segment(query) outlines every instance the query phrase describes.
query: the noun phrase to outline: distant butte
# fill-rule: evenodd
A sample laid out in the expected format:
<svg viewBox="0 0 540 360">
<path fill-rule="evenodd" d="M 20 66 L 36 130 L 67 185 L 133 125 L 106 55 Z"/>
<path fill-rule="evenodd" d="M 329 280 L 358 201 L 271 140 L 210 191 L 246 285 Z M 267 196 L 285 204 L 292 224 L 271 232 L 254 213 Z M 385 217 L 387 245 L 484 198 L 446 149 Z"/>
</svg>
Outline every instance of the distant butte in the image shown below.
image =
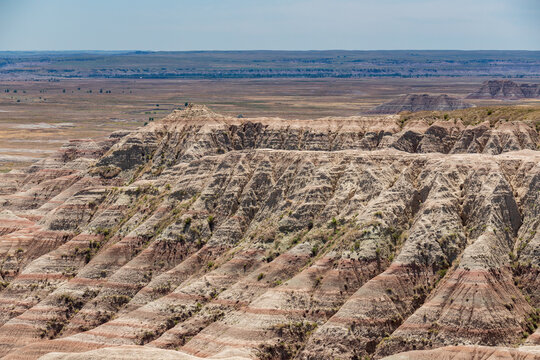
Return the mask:
<svg viewBox="0 0 540 360">
<path fill-rule="evenodd" d="M 519 84 L 510 80 L 491 80 L 483 83 L 481 87 L 475 92 L 467 96 L 467 99 L 496 99 L 515 100 L 527 98 L 540 98 L 540 86 L 537 84 Z"/>
<path fill-rule="evenodd" d="M 368 111 L 368 114 L 397 114 L 404 111 L 416 112 L 419 111 L 449 111 L 473 107 L 474 105 L 467 103 L 460 99 L 454 98 L 444 94 L 436 96 L 425 94 L 409 94 L 379 105 Z"/>
</svg>

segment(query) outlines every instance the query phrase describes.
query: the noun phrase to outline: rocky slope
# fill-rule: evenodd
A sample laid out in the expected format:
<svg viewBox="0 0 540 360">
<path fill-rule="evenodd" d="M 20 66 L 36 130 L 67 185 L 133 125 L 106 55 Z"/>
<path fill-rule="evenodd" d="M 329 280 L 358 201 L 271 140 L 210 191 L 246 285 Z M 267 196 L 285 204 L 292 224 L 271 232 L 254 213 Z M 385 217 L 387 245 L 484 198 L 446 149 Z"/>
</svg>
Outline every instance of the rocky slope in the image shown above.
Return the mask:
<svg viewBox="0 0 540 360">
<path fill-rule="evenodd" d="M 537 84 L 519 84 L 509 80 L 491 80 L 483 83 L 481 87 L 475 92 L 467 96 L 468 99 L 499 99 L 516 100 L 526 98 L 540 98 L 540 86 Z"/>
<path fill-rule="evenodd" d="M 425 111 L 450 111 L 469 108 L 474 105 L 464 102 L 463 100 L 451 97 L 445 94 L 436 96 L 425 94 L 408 94 L 377 106 L 370 110 L 367 114 L 397 114 L 406 111 L 410 112 Z"/>
<path fill-rule="evenodd" d="M 0 250 L 2 254 L 0 304 L 0 356 L 7 359 L 213 358 L 308 359 L 340 359 L 381 358 L 415 350 L 413 357 L 454 356 L 455 346 L 464 349 L 459 358 L 537 358 L 540 341 L 539 321 L 540 293 L 540 139 L 534 124 L 525 122 L 486 122 L 466 126 L 458 119 L 434 121 L 401 121 L 399 116 L 337 118 L 297 121 L 272 118 L 238 119 L 216 114 L 201 106 L 192 106 L 132 132 L 115 132 L 106 142 L 71 141 L 60 153 L 29 168 L 0 175 Z"/>
</svg>

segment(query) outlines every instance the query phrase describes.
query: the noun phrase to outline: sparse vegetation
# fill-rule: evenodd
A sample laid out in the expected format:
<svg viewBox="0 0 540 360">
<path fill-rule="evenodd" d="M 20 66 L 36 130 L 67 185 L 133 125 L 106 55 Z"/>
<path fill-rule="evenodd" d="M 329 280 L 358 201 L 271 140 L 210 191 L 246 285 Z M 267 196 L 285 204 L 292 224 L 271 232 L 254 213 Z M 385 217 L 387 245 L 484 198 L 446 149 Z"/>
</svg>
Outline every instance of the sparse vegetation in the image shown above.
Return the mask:
<svg viewBox="0 0 540 360">
<path fill-rule="evenodd" d="M 209 217 L 208 215 L 207 222 L 209 227 L 212 232 L 214 230 L 214 226 L 215 222 L 214 216 L 210 215 Z"/>
<path fill-rule="evenodd" d="M 319 246 L 318 244 L 314 244 L 311 249 L 311 256 L 314 257 L 318 254 L 319 250 Z"/>
<path fill-rule="evenodd" d="M 272 327 L 271 330 L 276 333 L 280 340 L 262 344 L 257 351 L 257 358 L 262 360 L 281 359 L 291 359 L 295 357 L 305 345 L 306 340 L 317 327 L 317 322 L 300 321 L 298 322 L 294 322 L 277 324 Z"/>
<path fill-rule="evenodd" d="M 184 232 L 188 231 L 191 225 L 192 220 L 191 217 L 186 217 L 188 218 L 185 218 L 184 222 L 184 226 L 183 230 Z"/>
</svg>

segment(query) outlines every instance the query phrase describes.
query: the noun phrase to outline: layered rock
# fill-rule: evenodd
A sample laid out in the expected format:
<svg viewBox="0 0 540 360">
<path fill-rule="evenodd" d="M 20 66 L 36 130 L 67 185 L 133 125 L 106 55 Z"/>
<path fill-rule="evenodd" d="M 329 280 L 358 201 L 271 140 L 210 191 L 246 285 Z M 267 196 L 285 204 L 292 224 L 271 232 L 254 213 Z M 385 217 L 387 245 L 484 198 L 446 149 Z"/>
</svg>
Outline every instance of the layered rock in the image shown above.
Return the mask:
<svg viewBox="0 0 540 360">
<path fill-rule="evenodd" d="M 496 99 L 517 100 L 527 98 L 536 98 L 540 97 L 540 86 L 537 84 L 528 84 L 524 83 L 520 84 L 510 80 L 490 80 L 483 83 L 481 87 L 476 91 L 468 95 L 466 99 Z"/>
<path fill-rule="evenodd" d="M 367 112 L 369 114 L 397 114 L 405 111 L 409 112 L 426 111 L 449 111 L 469 108 L 474 106 L 460 99 L 451 97 L 445 94 L 434 96 L 436 95 L 420 94 L 407 94 L 390 101 L 377 106 Z"/>
<path fill-rule="evenodd" d="M 461 348 L 466 360 L 489 356 L 535 358 L 529 348 L 505 349 L 522 344 L 538 345 L 540 221 L 540 169 L 539 136 L 533 125 L 523 122 L 482 123 L 466 127 L 458 119 L 431 123 L 420 121 L 400 123 L 397 116 L 336 118 L 299 121 L 272 118 L 238 119 L 215 114 L 204 107 L 193 106 L 132 132 L 115 133 L 106 142 L 72 142 L 57 155 L 24 170 L 1 175 L 0 251 L 3 257 L 0 302 L 0 354 L 8 359 L 119 358 L 130 356 L 185 359 L 212 358 L 308 359 L 381 357 L 423 348 L 418 356 L 451 356 Z"/>
</svg>

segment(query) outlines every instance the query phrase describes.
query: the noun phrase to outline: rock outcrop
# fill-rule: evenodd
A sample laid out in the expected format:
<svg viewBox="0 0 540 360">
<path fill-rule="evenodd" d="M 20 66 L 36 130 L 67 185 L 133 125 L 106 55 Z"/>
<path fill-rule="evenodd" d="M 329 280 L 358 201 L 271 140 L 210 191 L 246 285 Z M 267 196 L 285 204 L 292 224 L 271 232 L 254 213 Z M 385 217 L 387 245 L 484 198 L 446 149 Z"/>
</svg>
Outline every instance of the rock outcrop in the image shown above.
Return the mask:
<svg viewBox="0 0 540 360">
<path fill-rule="evenodd" d="M 525 84 L 527 83 L 519 84 L 510 80 L 490 80 L 483 83 L 481 87 L 475 92 L 467 96 L 467 99 L 492 99 L 517 100 L 527 98 L 540 98 L 540 85 L 536 84 Z"/>
<path fill-rule="evenodd" d="M 464 102 L 463 100 L 451 97 L 445 94 L 436 96 L 425 94 L 408 94 L 377 106 L 367 112 L 369 114 L 397 114 L 406 111 L 410 112 L 425 111 L 449 111 L 469 108 L 474 105 Z"/>
<path fill-rule="evenodd" d="M 465 126 L 458 118 L 430 123 L 418 120 L 401 123 L 398 116 L 331 118 L 302 121 L 268 118 L 238 119 L 216 114 L 201 106 L 192 106 L 132 132 L 115 133 L 104 142 L 72 141 L 59 154 L 25 169 L 0 175 L 0 251 L 2 256 L 0 302 L 0 356 L 6 359 L 122 359 L 131 357 L 185 359 L 217 358 L 224 359 L 359 359 L 363 357 L 409 356 L 407 350 L 420 357 L 453 356 L 453 346 L 464 347 L 462 359 L 497 358 L 539 358 L 533 347 L 540 345 L 539 317 L 540 297 L 540 140 L 535 125 L 525 122 L 482 123 Z"/>
</svg>

